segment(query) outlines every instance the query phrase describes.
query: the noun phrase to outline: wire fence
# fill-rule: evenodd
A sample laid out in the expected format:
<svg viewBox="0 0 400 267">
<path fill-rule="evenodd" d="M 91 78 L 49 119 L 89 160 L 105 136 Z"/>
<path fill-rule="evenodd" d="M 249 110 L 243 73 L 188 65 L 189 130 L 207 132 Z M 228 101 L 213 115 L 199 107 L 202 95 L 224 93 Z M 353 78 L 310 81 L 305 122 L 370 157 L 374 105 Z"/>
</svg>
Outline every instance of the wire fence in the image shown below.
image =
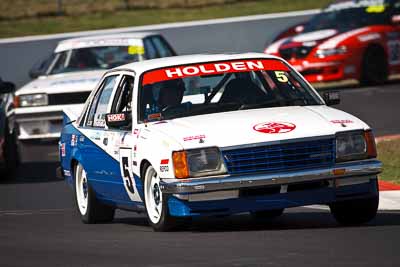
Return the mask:
<svg viewBox="0 0 400 267">
<path fill-rule="evenodd" d="M 24 19 L 26 18 L 69 15 L 69 16 L 105 12 L 110 12 L 122 10 L 169 8 L 187 8 L 207 6 L 233 3 L 238 2 L 251 2 L 251 0 L 0 0 L 0 20 Z"/>
</svg>

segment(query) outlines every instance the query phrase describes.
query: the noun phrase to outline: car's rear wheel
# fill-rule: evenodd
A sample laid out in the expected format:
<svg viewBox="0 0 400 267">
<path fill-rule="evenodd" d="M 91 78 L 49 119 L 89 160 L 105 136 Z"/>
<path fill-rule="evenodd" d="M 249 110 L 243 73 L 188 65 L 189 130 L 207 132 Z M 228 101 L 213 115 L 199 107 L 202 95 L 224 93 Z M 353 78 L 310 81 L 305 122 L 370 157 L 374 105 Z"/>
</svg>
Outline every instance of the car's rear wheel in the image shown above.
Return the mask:
<svg viewBox="0 0 400 267">
<path fill-rule="evenodd" d="M 378 46 L 371 46 L 365 51 L 364 56 L 362 61 L 361 70 L 360 85 L 375 85 L 382 84 L 386 82 L 388 78 L 388 66 L 387 61 L 384 50 Z"/>
<path fill-rule="evenodd" d="M 158 174 L 154 168 L 150 165 L 148 165 L 144 172 L 144 192 L 146 211 L 149 223 L 155 231 L 167 231 L 172 230 L 178 226 L 178 219 L 170 216 L 168 209 L 167 200 L 161 191 L 160 186 L 160 178 Z"/>
<path fill-rule="evenodd" d="M 359 199 L 343 201 L 338 202 L 330 204 L 330 208 L 331 212 L 334 217 L 340 224 L 347 225 L 358 225 L 369 222 L 371 220 L 376 216 L 378 208 L 379 202 L 379 198 L 377 195 L 376 197 L 364 199 Z"/>
<path fill-rule="evenodd" d="M 107 206 L 99 202 L 96 198 L 95 192 L 88 183 L 87 174 L 82 165 L 78 163 L 75 167 L 74 175 L 75 177 L 75 198 L 77 209 L 82 221 L 85 223 L 90 224 L 102 222 L 109 222 L 113 220 L 115 212 L 115 210 L 113 207 Z"/>
<path fill-rule="evenodd" d="M 273 219 L 278 217 L 282 215 L 284 211 L 284 209 L 277 209 L 273 210 L 267 210 L 252 212 L 251 214 L 254 219 L 260 220 L 264 220 Z"/>
</svg>

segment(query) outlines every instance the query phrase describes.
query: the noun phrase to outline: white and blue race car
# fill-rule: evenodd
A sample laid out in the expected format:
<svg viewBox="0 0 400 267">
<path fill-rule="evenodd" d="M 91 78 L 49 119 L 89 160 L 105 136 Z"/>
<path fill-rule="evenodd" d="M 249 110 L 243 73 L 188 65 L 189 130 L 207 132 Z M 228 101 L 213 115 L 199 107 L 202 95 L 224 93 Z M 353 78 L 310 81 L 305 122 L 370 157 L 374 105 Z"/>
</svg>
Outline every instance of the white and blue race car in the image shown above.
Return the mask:
<svg viewBox="0 0 400 267">
<path fill-rule="evenodd" d="M 196 216 L 227 215 L 236 213 L 249 212 L 257 217 L 269 217 L 281 215 L 285 208 L 314 204 L 327 204 L 338 221 L 344 224 L 362 224 L 375 217 L 379 199 L 377 175 L 381 170 L 381 162 L 377 160 L 375 141 L 370 127 L 356 117 L 328 106 L 339 102 L 338 93 L 325 94 L 323 98 L 284 60 L 263 54 L 253 53 L 233 55 L 192 55 L 150 60 L 126 65 L 108 71 L 88 99 L 82 112 L 78 114 L 72 110 L 65 110 L 64 125 L 59 143 L 62 174 L 73 189 L 79 214 L 86 224 L 113 220 L 115 209 L 119 208 L 138 212 L 146 211 L 149 223 L 157 231 L 171 230 L 187 218 Z"/>
</svg>

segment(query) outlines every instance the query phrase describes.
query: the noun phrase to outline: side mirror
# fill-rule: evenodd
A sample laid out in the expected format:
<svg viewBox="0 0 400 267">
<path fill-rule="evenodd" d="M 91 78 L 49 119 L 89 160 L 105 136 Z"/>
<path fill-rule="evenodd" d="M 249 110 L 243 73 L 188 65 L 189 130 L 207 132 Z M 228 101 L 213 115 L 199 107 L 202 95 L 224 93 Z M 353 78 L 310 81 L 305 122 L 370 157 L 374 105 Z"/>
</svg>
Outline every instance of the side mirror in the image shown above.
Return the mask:
<svg viewBox="0 0 400 267">
<path fill-rule="evenodd" d="M 331 92 L 327 92 L 323 93 L 323 98 L 326 104 L 326 105 L 330 106 L 339 104 L 340 102 L 340 93 L 337 91 L 333 91 Z"/>
<path fill-rule="evenodd" d="M 34 79 L 40 76 L 45 75 L 47 70 L 52 62 L 55 56 L 55 54 L 52 54 L 46 57 L 46 58 L 36 62 L 32 67 L 29 72 L 29 74 L 30 78 Z"/>
<path fill-rule="evenodd" d="M 40 76 L 44 74 L 42 71 L 41 71 L 37 69 L 33 68 L 29 71 L 29 75 L 31 79 L 35 79 Z"/>
<path fill-rule="evenodd" d="M 15 85 L 13 83 L 9 82 L 0 82 L 0 94 L 2 94 L 13 93 L 15 90 Z"/>
<path fill-rule="evenodd" d="M 131 114 L 128 112 L 125 112 L 121 113 L 112 113 L 106 114 L 106 125 L 110 128 L 119 128 L 129 126 L 131 122 Z"/>
</svg>

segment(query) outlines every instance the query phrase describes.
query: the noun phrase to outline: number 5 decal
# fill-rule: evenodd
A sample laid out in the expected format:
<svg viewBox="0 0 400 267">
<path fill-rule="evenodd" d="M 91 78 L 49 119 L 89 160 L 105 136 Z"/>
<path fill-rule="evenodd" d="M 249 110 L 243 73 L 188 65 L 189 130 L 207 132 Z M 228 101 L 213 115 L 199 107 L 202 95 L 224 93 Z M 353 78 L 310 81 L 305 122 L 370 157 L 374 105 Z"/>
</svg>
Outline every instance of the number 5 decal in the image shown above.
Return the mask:
<svg viewBox="0 0 400 267">
<path fill-rule="evenodd" d="M 132 170 L 132 150 L 129 148 L 120 148 L 119 154 L 120 156 L 120 169 L 123 182 L 125 189 L 129 197 L 132 201 L 141 201 L 139 194 L 138 194 L 136 185 L 134 177 Z"/>
<path fill-rule="evenodd" d="M 284 83 L 288 82 L 288 77 L 286 75 L 284 71 L 275 71 L 275 75 L 276 75 L 278 81 Z"/>
</svg>

